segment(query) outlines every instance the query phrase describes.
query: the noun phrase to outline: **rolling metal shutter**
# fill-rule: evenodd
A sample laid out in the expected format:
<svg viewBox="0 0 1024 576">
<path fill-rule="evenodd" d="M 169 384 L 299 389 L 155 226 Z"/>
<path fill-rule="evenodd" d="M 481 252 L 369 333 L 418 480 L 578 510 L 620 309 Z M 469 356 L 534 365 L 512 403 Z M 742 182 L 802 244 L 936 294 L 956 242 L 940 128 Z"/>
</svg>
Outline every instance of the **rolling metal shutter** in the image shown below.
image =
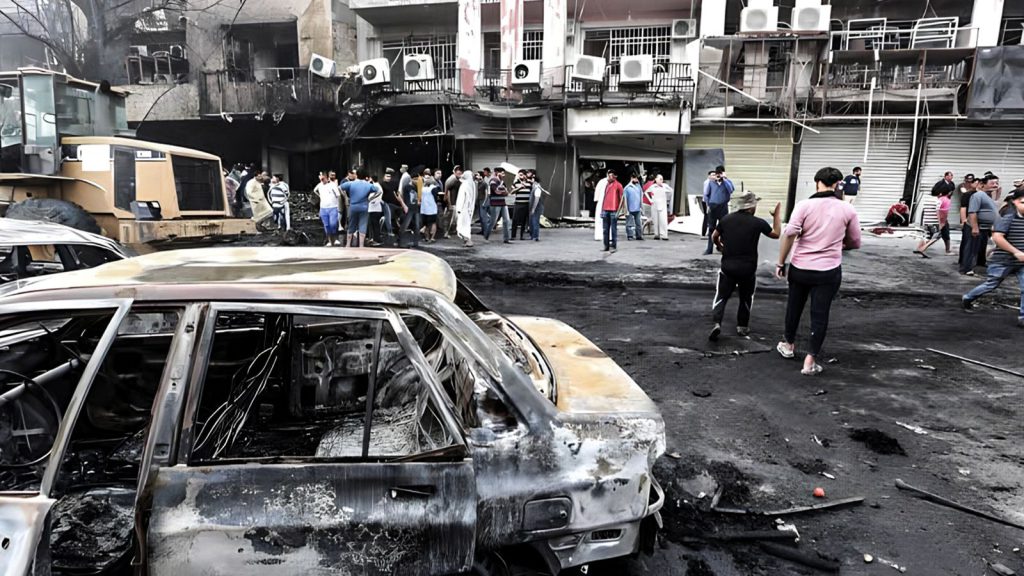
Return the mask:
<svg viewBox="0 0 1024 576">
<path fill-rule="evenodd" d="M 846 176 L 857 166 L 862 167 L 862 183 L 855 205 L 861 223 L 883 221 L 890 205 L 902 198 L 906 181 L 913 126 L 913 122 L 882 122 L 872 125 L 867 161 L 864 160 L 865 124 L 851 125 L 814 125 L 820 135 L 805 130 L 801 145 L 796 192 L 797 201 L 810 197 L 815 191 L 814 175 L 820 168 L 830 166 L 838 169 Z"/>
<path fill-rule="evenodd" d="M 683 143 L 686 149 L 722 149 L 725 157 L 726 173 L 736 186 L 737 193 L 745 189 L 754 191 L 761 199 L 758 210 L 759 216 L 766 217 L 777 202 L 782 204 L 782 214 L 786 214 L 792 157 L 791 129 L 787 126 L 774 127 L 764 126 L 739 126 L 723 123 L 719 125 L 694 127 Z M 687 190 L 688 194 L 701 194 L 702 190 Z"/>
<path fill-rule="evenodd" d="M 535 154 L 514 153 L 509 153 L 507 159 L 504 151 L 500 152 L 470 150 L 470 163 L 468 167 L 476 171 L 482 170 L 485 166 L 491 168 L 492 170 L 503 162 L 508 162 L 521 169 L 536 168 L 536 163 L 537 159 Z"/>
<path fill-rule="evenodd" d="M 983 126 L 962 126 L 937 126 L 929 130 L 919 179 L 918 200 L 930 195 L 932 186 L 948 171 L 954 172 L 954 181 L 959 187 L 965 174 L 972 173 L 980 177 L 988 170 L 1000 177 L 1000 182 L 1005 193 L 1012 189 L 1013 180 L 1024 178 L 1024 133 L 1021 125 Z M 954 194 L 950 215 L 950 222 L 959 222 L 959 194 Z"/>
</svg>

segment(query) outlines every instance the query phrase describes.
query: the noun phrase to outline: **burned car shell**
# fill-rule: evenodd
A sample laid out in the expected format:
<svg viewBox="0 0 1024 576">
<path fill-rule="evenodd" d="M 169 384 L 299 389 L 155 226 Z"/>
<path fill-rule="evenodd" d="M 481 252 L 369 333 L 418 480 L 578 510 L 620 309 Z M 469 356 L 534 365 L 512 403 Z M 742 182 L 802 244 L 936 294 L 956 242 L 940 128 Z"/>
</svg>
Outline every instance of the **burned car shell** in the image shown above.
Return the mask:
<svg viewBox="0 0 1024 576">
<path fill-rule="evenodd" d="M 185 314 L 195 322 L 181 326 L 155 405 L 143 460 L 136 528 L 143 562 L 151 573 L 229 574 L 243 566 L 252 573 L 327 573 L 347 566 L 359 573 L 429 573 L 470 570 L 473 555 L 527 544 L 552 571 L 634 553 L 640 548 L 641 530 L 655 527 L 664 497 L 652 474 L 653 463 L 665 451 L 664 425 L 655 405 L 627 374 L 593 344 L 566 324 L 548 319 L 481 314 L 523 332 L 551 375 L 545 398 L 523 367 L 515 365 L 456 303 L 458 285 L 447 263 L 423 253 L 384 250 L 260 249 L 209 249 L 160 253 L 0 289 L 3 306 L 15 307 L 53 300 L 120 298 L 137 305 L 165 302 L 193 303 Z M 200 469 L 207 479 L 198 482 L 188 467 L 188 388 L 201 372 L 190 352 L 201 340 L 202 306 L 227 300 L 241 307 L 266 303 L 287 306 L 368 306 L 423 315 L 483 371 L 476 393 L 494 395 L 510 408 L 512 424 L 462 429 L 466 453 L 446 467 L 418 461 L 410 478 L 401 478 L 401 462 L 384 463 L 401 483 L 435 481 L 442 503 L 424 516 L 431 529 L 404 526 L 401 506 L 367 497 L 350 488 L 362 484 L 358 464 L 332 464 L 340 480 L 326 483 L 307 462 Z M 359 514 L 360 506 L 371 506 L 365 518 L 351 520 L 362 525 L 358 550 L 335 532 L 327 539 L 318 525 L 339 516 Z M 246 522 L 271 512 L 305 526 L 288 534 L 244 532 Z M 401 563 L 416 546 L 414 531 L 433 548 L 444 549 L 417 565 Z M 468 490 L 444 484 L 467 469 L 474 476 Z M 4 513 L 4 536 L 29 529 Z M 451 405 L 447 420 L 458 420 Z"/>
<path fill-rule="evenodd" d="M 94 251 L 93 257 L 102 263 L 124 259 L 130 257 L 117 242 L 103 236 L 86 232 L 56 223 L 0 218 L 0 279 L 0 283 L 35 276 L 28 270 L 33 263 L 29 254 L 33 247 L 52 247 L 57 251 L 53 256 L 59 258 L 63 270 L 78 270 L 93 267 L 94 263 L 86 261 L 78 251 L 68 250 L 68 247 L 88 247 Z"/>
</svg>

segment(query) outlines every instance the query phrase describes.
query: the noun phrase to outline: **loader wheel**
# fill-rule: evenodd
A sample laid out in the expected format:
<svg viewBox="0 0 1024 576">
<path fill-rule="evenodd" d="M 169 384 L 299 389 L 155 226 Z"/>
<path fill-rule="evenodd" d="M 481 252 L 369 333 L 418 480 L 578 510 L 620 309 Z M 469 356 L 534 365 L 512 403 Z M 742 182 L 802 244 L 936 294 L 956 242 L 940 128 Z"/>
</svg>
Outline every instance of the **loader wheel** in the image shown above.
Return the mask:
<svg viewBox="0 0 1024 576">
<path fill-rule="evenodd" d="M 6 217 L 21 220 L 50 222 L 60 224 L 83 231 L 97 234 L 101 233 L 101 229 L 94 217 L 80 206 L 71 202 L 50 198 L 29 198 L 23 201 L 13 204 L 7 208 Z"/>
</svg>

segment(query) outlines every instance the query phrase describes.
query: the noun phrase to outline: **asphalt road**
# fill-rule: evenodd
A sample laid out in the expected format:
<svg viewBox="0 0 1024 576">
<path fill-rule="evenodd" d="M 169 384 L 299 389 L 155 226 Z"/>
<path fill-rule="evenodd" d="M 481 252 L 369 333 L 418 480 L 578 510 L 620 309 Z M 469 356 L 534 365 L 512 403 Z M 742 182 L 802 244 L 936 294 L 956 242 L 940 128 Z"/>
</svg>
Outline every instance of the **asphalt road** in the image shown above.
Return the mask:
<svg viewBox="0 0 1024 576">
<path fill-rule="evenodd" d="M 800 534 L 799 551 L 839 561 L 842 574 L 894 574 L 887 561 L 906 568 L 907 575 L 988 575 L 987 562 L 998 562 L 1024 574 L 1024 531 L 1006 527 L 915 498 L 893 486 L 896 479 L 1015 521 L 1024 523 L 1024 419 L 1024 379 L 925 351 L 933 347 L 1024 373 L 1024 331 L 1015 326 L 1016 314 L 996 301 L 970 316 L 957 308 L 956 298 L 867 294 L 841 298 L 834 306 L 821 376 L 801 376 L 799 360 L 784 360 L 773 351 L 781 333 L 784 302 L 780 295 L 759 295 L 755 301 L 750 339 L 735 336 L 731 302 L 721 341 L 709 344 L 710 291 L 627 287 L 561 287 L 496 283 L 477 277 L 468 283 L 484 301 L 500 312 L 556 317 L 576 327 L 613 357 L 661 407 L 668 430 L 668 454 L 660 460 L 656 473 L 669 494 L 663 543 L 654 556 L 589 568 L 589 574 L 730 575 L 814 574 L 815 570 L 769 555 L 753 543 L 721 543 L 710 536 L 740 530 L 773 529 L 772 519 L 709 512 L 711 496 L 721 487 L 720 506 L 770 511 L 820 502 L 811 496 L 815 486 L 824 488 L 827 501 L 864 496 L 863 505 L 790 517 Z M 806 345 L 806 316 L 798 351 Z"/>
</svg>

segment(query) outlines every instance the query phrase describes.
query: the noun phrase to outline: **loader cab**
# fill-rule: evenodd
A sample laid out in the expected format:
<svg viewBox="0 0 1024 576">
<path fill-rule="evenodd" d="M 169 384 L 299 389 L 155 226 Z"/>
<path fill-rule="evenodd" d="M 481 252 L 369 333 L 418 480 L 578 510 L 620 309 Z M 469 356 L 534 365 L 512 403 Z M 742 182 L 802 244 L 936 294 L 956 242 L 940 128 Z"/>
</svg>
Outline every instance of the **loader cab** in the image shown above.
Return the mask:
<svg viewBox="0 0 1024 576">
<path fill-rule="evenodd" d="M 57 175 L 60 171 L 60 146 L 62 138 L 70 136 L 129 136 L 125 106 L 126 93 L 110 87 L 107 83 L 96 83 L 79 80 L 63 74 L 37 68 L 22 68 L 12 72 L 0 72 L 0 172 Z"/>
</svg>

